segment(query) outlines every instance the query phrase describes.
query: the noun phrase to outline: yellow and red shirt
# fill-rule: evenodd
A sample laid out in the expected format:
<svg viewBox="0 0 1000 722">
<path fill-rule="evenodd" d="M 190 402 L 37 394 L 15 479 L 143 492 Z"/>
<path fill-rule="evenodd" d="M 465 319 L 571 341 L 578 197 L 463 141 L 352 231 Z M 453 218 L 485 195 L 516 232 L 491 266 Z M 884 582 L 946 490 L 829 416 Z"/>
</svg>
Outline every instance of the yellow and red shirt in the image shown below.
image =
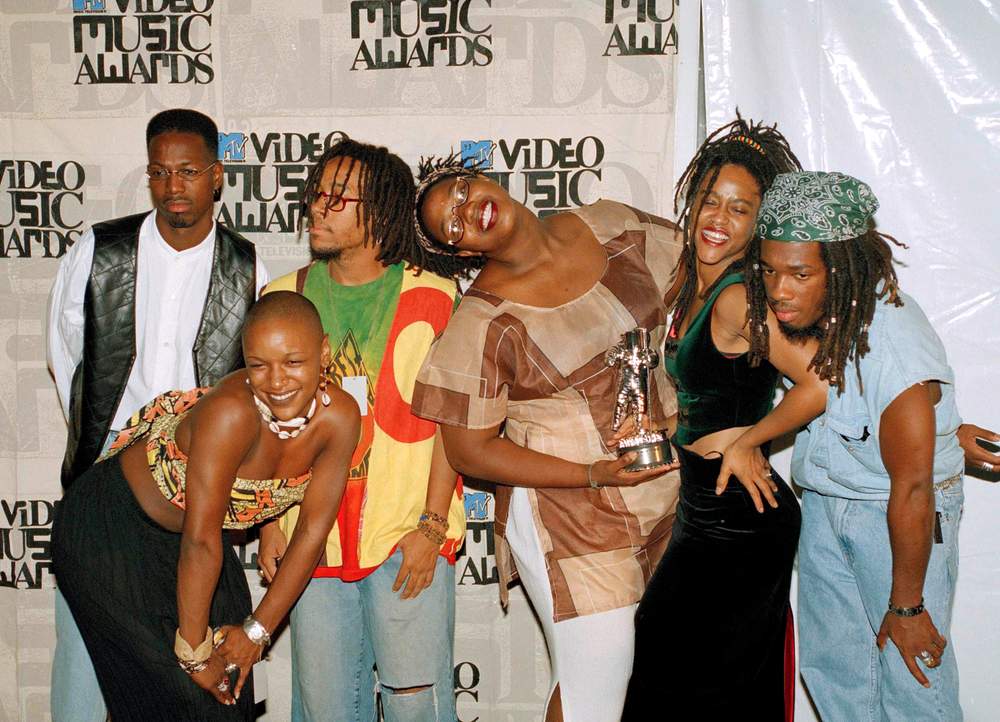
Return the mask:
<svg viewBox="0 0 1000 722">
<path fill-rule="evenodd" d="M 318 262 L 272 281 L 262 293 L 278 290 L 298 291 L 311 300 L 320 312 L 333 354 L 332 370 L 339 383 L 356 396 L 362 409 L 362 431 L 336 522 L 327 541 L 324 557 L 313 576 L 355 581 L 366 577 L 393 553 L 400 538 L 416 527 L 425 504 L 436 425 L 411 414 L 410 405 L 416 376 L 434 338 L 442 332 L 451 315 L 458 291 L 455 283 L 426 272 L 419 275 L 396 263 L 376 280 L 360 286 L 344 286 L 331 280 L 326 263 Z M 452 563 L 464 539 L 465 517 L 460 478 L 448 512 L 449 529 L 440 553 Z M 299 511 L 294 506 L 280 519 L 283 532 L 291 539 Z"/>
</svg>

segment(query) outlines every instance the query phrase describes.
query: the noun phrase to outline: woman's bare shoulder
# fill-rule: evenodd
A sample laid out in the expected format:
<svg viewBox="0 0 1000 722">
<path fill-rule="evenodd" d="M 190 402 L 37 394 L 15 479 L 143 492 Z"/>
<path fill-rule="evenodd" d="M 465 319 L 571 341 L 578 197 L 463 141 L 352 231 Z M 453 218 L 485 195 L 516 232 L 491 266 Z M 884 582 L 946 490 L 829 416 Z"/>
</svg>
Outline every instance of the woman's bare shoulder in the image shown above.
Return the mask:
<svg viewBox="0 0 1000 722">
<path fill-rule="evenodd" d="M 328 438 L 334 439 L 345 433 L 355 433 L 360 424 L 361 414 L 358 404 L 352 396 L 338 387 L 331 384 L 327 388 L 327 394 L 330 400 L 328 405 L 320 406 L 318 414 L 323 429 Z"/>
<path fill-rule="evenodd" d="M 543 219 L 543 223 L 552 234 L 560 238 L 577 240 L 583 238 L 586 242 L 595 237 L 591 228 L 577 212 L 571 211 L 564 211 L 547 216 Z"/>
<path fill-rule="evenodd" d="M 748 320 L 748 309 L 745 284 L 735 283 L 722 290 L 717 299 L 712 310 L 713 318 L 717 323 L 721 323 L 728 330 L 736 331 L 745 327 Z"/>
<path fill-rule="evenodd" d="M 256 424 L 250 423 L 256 420 L 257 412 L 250 397 L 251 393 L 244 381 L 235 374 L 230 374 L 208 392 L 194 408 L 195 418 L 198 423 L 223 424 L 228 427 L 243 425 L 251 429 L 256 429 Z"/>
</svg>

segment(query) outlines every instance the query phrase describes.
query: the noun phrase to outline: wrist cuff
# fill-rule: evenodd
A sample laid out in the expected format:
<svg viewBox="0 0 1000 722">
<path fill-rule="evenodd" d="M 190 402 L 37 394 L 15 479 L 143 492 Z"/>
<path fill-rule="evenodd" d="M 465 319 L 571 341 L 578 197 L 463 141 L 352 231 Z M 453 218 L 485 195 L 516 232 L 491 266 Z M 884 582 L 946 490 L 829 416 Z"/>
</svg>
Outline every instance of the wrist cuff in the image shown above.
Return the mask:
<svg viewBox="0 0 1000 722">
<path fill-rule="evenodd" d="M 192 648 L 188 642 L 182 637 L 179 628 L 176 630 L 175 637 L 174 651 L 176 658 L 180 661 L 197 664 L 206 661 L 210 656 L 213 650 L 213 630 L 208 626 L 205 639 L 195 648 Z"/>
<path fill-rule="evenodd" d="M 888 611 L 893 614 L 900 617 L 912 617 L 917 616 L 925 611 L 925 607 L 922 598 L 918 605 L 911 607 L 900 607 L 894 606 L 890 600 L 888 604 Z"/>
</svg>

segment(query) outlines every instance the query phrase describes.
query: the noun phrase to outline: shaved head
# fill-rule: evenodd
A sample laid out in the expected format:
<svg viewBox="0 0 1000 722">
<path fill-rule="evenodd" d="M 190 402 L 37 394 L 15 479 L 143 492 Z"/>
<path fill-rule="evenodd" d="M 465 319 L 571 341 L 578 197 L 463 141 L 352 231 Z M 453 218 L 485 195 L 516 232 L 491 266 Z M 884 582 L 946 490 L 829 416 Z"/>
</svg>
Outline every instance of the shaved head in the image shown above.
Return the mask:
<svg viewBox="0 0 1000 722">
<path fill-rule="evenodd" d="M 269 325 L 276 322 L 286 326 L 297 326 L 311 335 L 315 335 L 316 343 L 321 343 L 324 333 L 320 317 L 313 303 L 299 293 L 288 291 L 275 291 L 265 295 L 253 305 L 247 315 L 243 328 L 242 335 L 244 347 L 248 337 L 256 326 Z"/>
<path fill-rule="evenodd" d="M 278 419 L 289 420 L 306 414 L 310 404 L 315 404 L 317 390 L 323 382 L 325 368 L 330 360 L 330 348 L 318 313 L 314 305 L 302 295 L 289 291 L 278 291 L 265 295 L 251 307 L 243 328 L 242 341 L 246 370 L 246 382 L 258 400 L 263 402 Z"/>
</svg>

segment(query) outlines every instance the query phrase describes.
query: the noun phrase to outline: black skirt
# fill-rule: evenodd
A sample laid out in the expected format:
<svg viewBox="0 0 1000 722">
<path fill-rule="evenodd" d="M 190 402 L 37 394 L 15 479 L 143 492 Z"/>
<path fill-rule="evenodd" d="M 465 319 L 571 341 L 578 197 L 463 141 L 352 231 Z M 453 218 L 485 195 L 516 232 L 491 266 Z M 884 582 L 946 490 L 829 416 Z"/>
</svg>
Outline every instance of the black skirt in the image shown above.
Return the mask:
<svg viewBox="0 0 1000 722">
<path fill-rule="evenodd" d="M 181 535 L 161 528 L 141 510 L 123 474 L 117 457 L 94 465 L 70 487 L 57 509 L 52 532 L 53 568 L 60 588 L 74 616 L 92 660 L 112 721 L 119 722 L 235 721 L 253 719 L 254 701 L 252 678 L 247 681 L 235 706 L 226 706 L 196 685 L 178 665 L 173 650 L 177 621 L 177 572 Z M 210 625 L 239 624 L 251 611 L 251 600 L 243 569 L 230 545 L 224 542 L 223 564 L 210 609 Z"/>
<path fill-rule="evenodd" d="M 649 720 L 651 710 L 663 709 L 664 718 L 705 721 L 747 719 L 781 722 L 791 718 L 794 683 L 794 658 L 789 598 L 789 587 L 801 521 L 800 505 L 789 487 L 776 474 L 778 508 L 757 513 L 745 488 L 733 477 L 721 497 L 715 494 L 715 483 L 721 467 L 721 458 L 706 459 L 682 448 L 677 450 L 681 467 L 681 487 L 673 535 L 637 609 L 635 659 L 622 720 Z"/>
</svg>

